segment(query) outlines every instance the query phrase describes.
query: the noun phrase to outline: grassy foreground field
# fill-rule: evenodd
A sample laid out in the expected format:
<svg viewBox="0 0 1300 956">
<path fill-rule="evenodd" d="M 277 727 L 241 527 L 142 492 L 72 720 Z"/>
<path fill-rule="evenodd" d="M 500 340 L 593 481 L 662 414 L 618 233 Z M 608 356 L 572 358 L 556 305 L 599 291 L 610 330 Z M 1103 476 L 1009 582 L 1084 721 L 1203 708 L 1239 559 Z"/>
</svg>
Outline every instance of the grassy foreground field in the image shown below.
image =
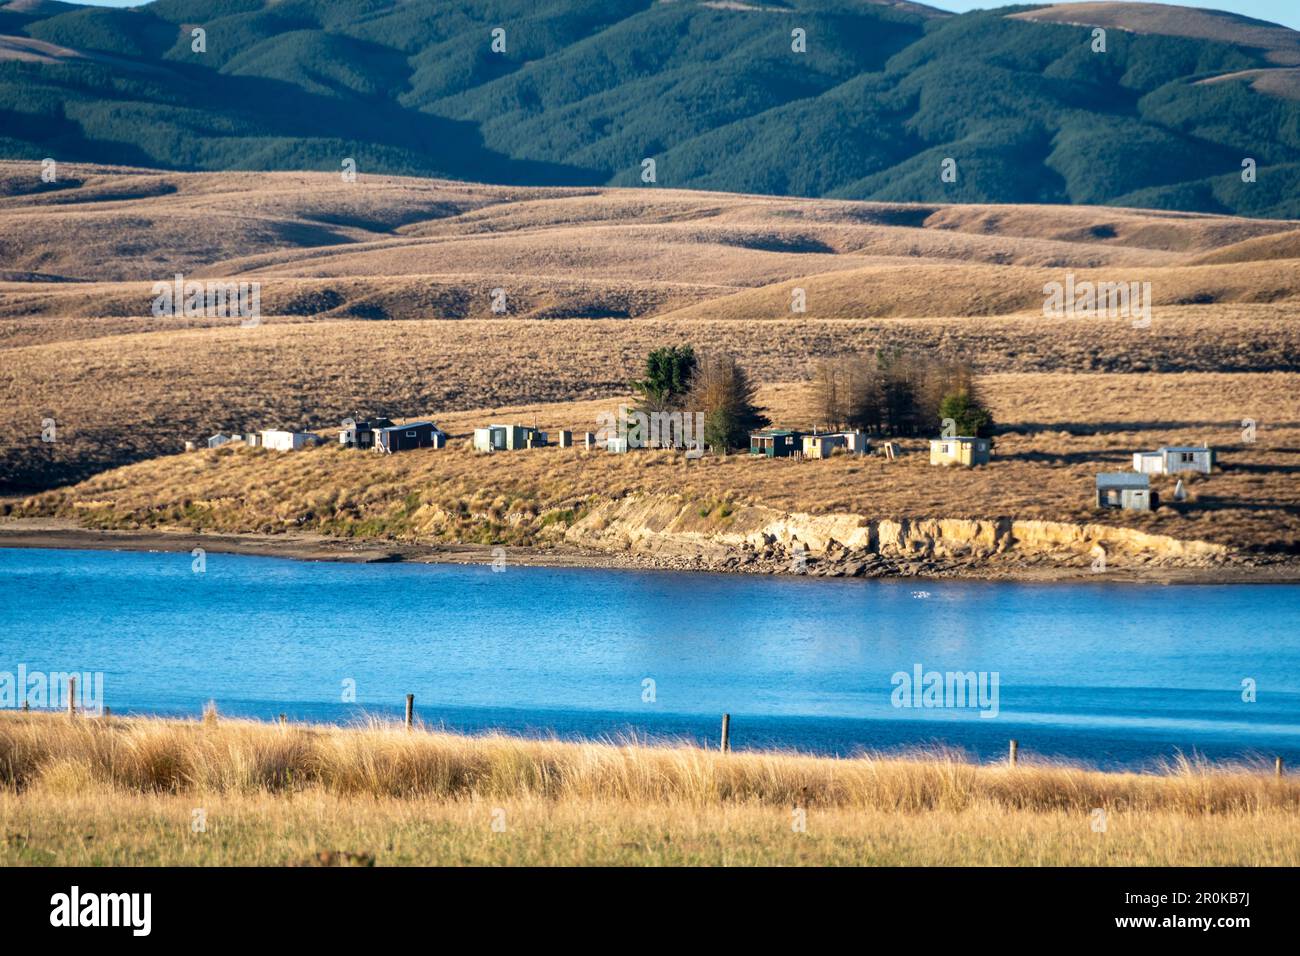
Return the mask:
<svg viewBox="0 0 1300 956">
<path fill-rule="evenodd" d="M 720 753 L 695 748 L 457 736 L 376 725 L 367 728 L 287 727 L 229 720 L 70 719 L 47 714 L 0 715 L 0 865 L 51 864 L 103 865 L 712 864 L 1296 865 L 1300 860 L 1300 780 L 1248 767 L 1213 767 L 1185 761 L 1160 774 L 1109 774 L 1055 765 L 976 766 L 946 754 L 837 760 L 779 753 Z"/>
</svg>

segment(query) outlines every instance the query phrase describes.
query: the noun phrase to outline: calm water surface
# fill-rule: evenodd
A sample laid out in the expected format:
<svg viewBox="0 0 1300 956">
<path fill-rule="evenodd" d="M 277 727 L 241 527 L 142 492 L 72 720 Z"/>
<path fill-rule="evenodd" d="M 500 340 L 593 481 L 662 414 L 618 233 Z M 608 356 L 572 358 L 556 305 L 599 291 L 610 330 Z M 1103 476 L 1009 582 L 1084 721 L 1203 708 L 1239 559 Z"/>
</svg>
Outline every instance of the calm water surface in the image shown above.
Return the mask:
<svg viewBox="0 0 1300 956">
<path fill-rule="evenodd" d="M 105 702 L 116 712 L 196 715 L 209 698 L 225 713 L 347 722 L 400 712 L 405 693 L 414 693 L 421 718 L 456 729 L 570 736 L 639 735 L 713 739 L 721 713 L 730 711 L 736 748 L 776 746 L 831 753 L 943 743 L 991 760 L 1015 737 L 1023 751 L 1107 765 L 1142 765 L 1180 751 L 1220 758 L 1279 754 L 1300 764 L 1300 586 L 1156 586 L 860 581 L 513 567 L 313 563 L 209 553 L 206 573 L 193 573 L 189 554 L 0 549 L 0 671 L 103 671 Z M 979 708 L 896 708 L 892 676 L 922 670 L 998 673 L 998 716 L 981 718 Z M 342 702 L 344 680 L 355 681 L 356 704 Z M 1242 701 L 1242 681 L 1257 684 L 1257 701 Z"/>
</svg>

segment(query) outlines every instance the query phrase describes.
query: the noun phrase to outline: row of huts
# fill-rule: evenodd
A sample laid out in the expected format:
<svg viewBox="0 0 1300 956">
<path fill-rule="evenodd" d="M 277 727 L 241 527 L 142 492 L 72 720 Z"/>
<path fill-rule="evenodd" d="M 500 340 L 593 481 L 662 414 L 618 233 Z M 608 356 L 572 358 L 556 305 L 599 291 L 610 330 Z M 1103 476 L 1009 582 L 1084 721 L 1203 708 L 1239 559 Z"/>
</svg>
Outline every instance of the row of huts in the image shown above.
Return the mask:
<svg viewBox="0 0 1300 956">
<path fill-rule="evenodd" d="M 750 434 L 750 454 L 767 457 L 799 457 L 817 459 L 826 459 L 837 453 L 864 455 L 871 451 L 871 442 L 864 431 L 810 432 L 780 428 L 769 428 Z M 991 454 L 991 440 L 977 437 L 959 436 L 930 440 L 930 463 L 934 465 L 954 465 L 971 466 L 988 464 Z M 885 442 L 880 450 L 888 459 L 896 457 L 899 446 L 893 442 Z"/>
<path fill-rule="evenodd" d="M 207 448 L 216 448 L 231 444 L 243 444 L 253 447 L 263 447 L 273 450 L 295 450 L 324 442 L 316 433 L 276 429 L 268 429 L 241 434 L 237 433 L 229 434 L 219 432 L 208 437 L 205 443 Z M 194 442 L 186 442 L 187 450 L 193 450 Z"/>
<path fill-rule="evenodd" d="M 1133 453 L 1132 472 L 1097 473 L 1095 488 L 1097 507 L 1149 511 L 1159 506 L 1159 497 L 1149 484 L 1151 475 L 1175 475 L 1181 473 L 1210 474 L 1215 464 L 1215 451 L 1207 445 L 1195 446 L 1163 446 L 1155 450 Z M 759 456 L 825 458 L 839 451 L 854 454 L 866 454 L 871 444 L 863 432 L 803 433 L 792 429 L 770 428 L 750 435 L 750 454 Z M 970 436 L 932 438 L 929 443 L 931 465 L 953 465 L 969 467 L 988 464 L 991 458 L 991 443 L 989 439 Z M 1176 492 L 1179 498 L 1184 494 L 1180 479 Z M 888 457 L 895 457 L 891 446 Z"/>
<path fill-rule="evenodd" d="M 864 455 L 870 451 L 870 442 L 864 431 L 804 432 L 798 430 L 773 428 L 758 431 L 750 434 L 750 454 L 772 458 L 779 457 L 801 457 L 819 459 L 829 458 L 836 453 Z"/>
<path fill-rule="evenodd" d="M 440 448 L 446 445 L 447 435 L 432 422 L 420 421 L 398 425 L 385 417 L 361 421 L 347 420 L 338 435 L 339 443 L 345 447 L 369 449 L 384 453 L 390 453 L 420 448 Z M 216 448 L 233 442 L 280 451 L 291 451 L 325 443 L 325 438 L 313 432 L 278 429 L 268 429 L 241 434 L 216 433 L 206 440 L 207 447 Z"/>
<path fill-rule="evenodd" d="M 1096 507 L 1149 511 L 1159 506 L 1159 494 L 1150 487 L 1150 476 L 1189 473 L 1210 474 L 1215 464 L 1215 451 L 1206 444 L 1198 446 L 1166 446 L 1133 454 L 1132 472 L 1097 473 L 1095 485 Z M 836 454 L 867 455 L 872 444 L 865 432 L 854 430 L 822 432 L 769 427 L 750 434 L 749 454 L 770 458 L 795 457 L 824 460 Z M 379 417 L 359 421 L 347 419 L 337 436 L 341 446 L 391 453 L 422 448 L 444 448 L 449 437 L 434 422 L 424 421 L 396 424 L 388 418 Z M 480 453 L 538 448 L 549 445 L 548 432 L 516 424 L 493 424 L 474 429 L 472 447 Z M 971 467 L 990 463 L 991 439 L 970 436 L 954 436 L 929 440 L 930 464 Z M 275 450 L 290 451 L 324 443 L 325 439 L 313 432 L 267 429 L 242 435 L 218 433 L 207 438 L 207 447 L 214 448 L 233 442 Z M 595 434 L 588 432 L 582 438 L 587 449 L 602 447 L 611 452 L 628 452 L 628 438 L 618 436 L 599 442 Z M 562 429 L 558 434 L 559 447 L 573 447 L 573 433 Z M 898 453 L 897 443 L 885 441 L 880 451 L 892 460 Z"/>
<path fill-rule="evenodd" d="M 397 424 L 388 418 L 378 417 L 364 420 L 347 419 L 338 433 L 339 444 L 344 447 L 373 450 L 384 454 L 423 448 L 444 448 L 449 436 L 431 421 L 420 421 Z M 271 429 L 239 434 L 216 433 L 206 440 L 207 447 L 216 448 L 233 442 L 275 450 L 290 451 L 325 443 L 326 439 L 315 432 Z M 473 447 L 481 451 L 509 450 L 542 447 L 548 444 L 548 434 L 529 426 L 496 424 L 474 430 Z M 566 447 L 572 444 L 572 432 L 560 432 L 560 445 Z M 593 446 L 594 436 L 588 434 L 587 439 L 588 448 Z M 186 442 L 187 450 L 192 450 L 196 443 Z"/>
<path fill-rule="evenodd" d="M 1176 475 L 1182 473 L 1210 474 L 1215 464 L 1215 451 L 1204 444 L 1200 446 L 1164 446 L 1153 451 L 1134 453 L 1132 472 L 1099 473 L 1096 477 L 1096 507 L 1148 511 L 1159 507 L 1159 494 L 1150 488 L 1150 475 Z M 1176 497 L 1184 494 L 1181 478 L 1176 488 Z"/>
<path fill-rule="evenodd" d="M 348 420 L 338 435 L 338 441 L 343 447 L 368 449 L 383 453 L 391 453 L 422 448 L 444 448 L 449 437 L 434 422 L 418 421 L 398 425 L 386 418 L 375 418 L 362 421 Z"/>
</svg>

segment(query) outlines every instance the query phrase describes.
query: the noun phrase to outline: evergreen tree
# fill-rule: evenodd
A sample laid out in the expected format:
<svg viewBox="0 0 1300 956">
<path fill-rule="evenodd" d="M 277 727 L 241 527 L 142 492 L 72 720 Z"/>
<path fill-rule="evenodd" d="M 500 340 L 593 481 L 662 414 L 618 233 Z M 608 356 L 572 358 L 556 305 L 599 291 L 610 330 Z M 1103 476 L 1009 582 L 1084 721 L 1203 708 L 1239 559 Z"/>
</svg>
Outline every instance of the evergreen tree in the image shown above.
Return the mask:
<svg viewBox="0 0 1300 956">
<path fill-rule="evenodd" d="M 750 432 L 770 424 L 769 419 L 760 412 L 754 402 L 756 389 L 743 368 L 729 355 L 717 355 L 708 357 L 700 363 L 694 377 L 695 382 L 687 401 L 687 412 L 701 411 L 705 416 L 705 442 L 717 451 L 748 446 Z"/>
<path fill-rule="evenodd" d="M 991 437 L 994 424 L 992 414 L 967 390 L 958 390 L 945 396 L 939 406 L 939 416 L 941 420 L 952 419 L 955 423 L 958 436 Z"/>
<path fill-rule="evenodd" d="M 645 378 L 632 383 L 632 387 L 641 398 L 639 409 L 645 412 L 669 411 L 680 410 L 682 402 L 689 392 L 698 361 L 692 346 L 683 345 L 655 349 L 648 354 L 645 365 Z"/>
</svg>

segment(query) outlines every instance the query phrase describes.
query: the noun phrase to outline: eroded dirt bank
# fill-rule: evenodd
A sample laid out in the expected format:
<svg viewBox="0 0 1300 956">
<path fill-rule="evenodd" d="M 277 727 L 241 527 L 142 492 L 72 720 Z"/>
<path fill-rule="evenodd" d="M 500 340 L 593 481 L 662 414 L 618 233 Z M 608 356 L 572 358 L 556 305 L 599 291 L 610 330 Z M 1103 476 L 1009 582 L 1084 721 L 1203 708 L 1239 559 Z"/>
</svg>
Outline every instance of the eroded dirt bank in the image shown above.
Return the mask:
<svg viewBox="0 0 1300 956">
<path fill-rule="evenodd" d="M 627 555 L 661 565 L 731 571 L 783 572 L 850 577 L 891 575 L 1064 578 L 1102 574 L 1178 579 L 1219 580 L 1256 574 L 1261 579 L 1276 579 L 1279 574 L 1300 577 L 1295 562 L 1237 554 L 1221 544 L 1182 540 L 1108 525 L 1009 519 L 874 519 L 852 514 L 815 515 L 783 512 L 760 506 L 736 506 L 734 510 L 709 512 L 682 499 L 631 497 L 598 505 L 566 531 L 565 542 L 590 549 Z"/>
<path fill-rule="evenodd" d="M 0 546 L 178 551 L 202 547 L 209 551 L 311 560 L 369 562 L 402 561 L 478 564 L 499 561 L 515 565 L 619 568 L 846 577 L 902 577 L 1037 580 L 1106 580 L 1172 583 L 1300 583 L 1300 561 L 1287 557 L 1237 553 L 1220 544 L 1183 540 L 1105 525 L 1007 519 L 873 519 L 851 514 L 815 515 L 783 512 L 760 506 L 713 507 L 675 497 L 631 497 L 598 504 L 567 528 L 558 528 L 543 546 L 526 548 L 413 540 L 354 540 L 307 533 L 259 534 L 204 534 L 182 529 L 92 530 L 59 518 L 12 518 L 0 520 Z"/>
</svg>

